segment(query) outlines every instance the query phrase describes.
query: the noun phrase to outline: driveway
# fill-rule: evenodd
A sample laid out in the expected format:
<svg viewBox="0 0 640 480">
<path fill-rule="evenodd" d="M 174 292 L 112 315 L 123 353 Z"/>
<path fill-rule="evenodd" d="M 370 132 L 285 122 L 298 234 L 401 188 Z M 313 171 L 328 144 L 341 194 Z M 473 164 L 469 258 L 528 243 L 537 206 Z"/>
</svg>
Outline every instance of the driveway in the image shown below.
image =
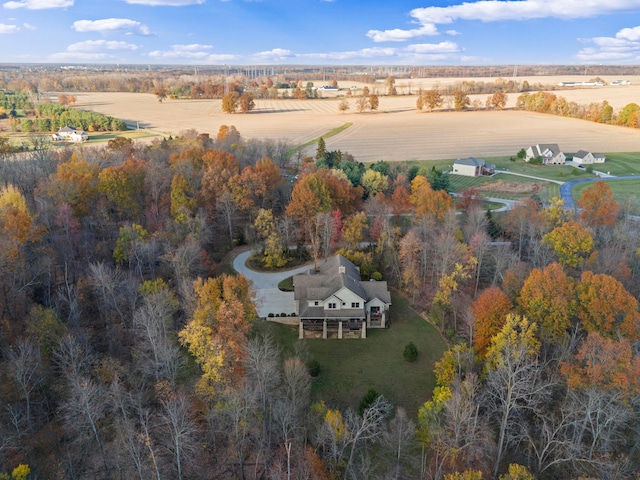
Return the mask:
<svg viewBox="0 0 640 480">
<path fill-rule="evenodd" d="M 574 186 L 581 183 L 592 182 L 600 180 L 608 181 L 625 180 L 635 180 L 640 179 L 640 176 L 621 176 L 617 177 L 609 176 L 603 178 L 597 177 L 574 180 L 564 183 L 560 188 L 560 192 L 564 207 L 570 210 L 576 209 L 577 207 L 573 197 L 572 190 Z"/>
<path fill-rule="evenodd" d="M 293 275 L 302 273 L 313 267 L 309 265 L 303 266 L 292 270 L 270 273 L 258 272 L 247 267 L 246 262 L 252 252 L 249 250 L 238 254 L 233 261 L 233 268 L 252 282 L 255 293 L 255 304 L 259 317 L 263 318 L 267 317 L 269 313 L 285 313 L 289 315 L 296 311 L 293 292 L 283 292 L 278 289 L 278 284 L 283 280 Z"/>
</svg>

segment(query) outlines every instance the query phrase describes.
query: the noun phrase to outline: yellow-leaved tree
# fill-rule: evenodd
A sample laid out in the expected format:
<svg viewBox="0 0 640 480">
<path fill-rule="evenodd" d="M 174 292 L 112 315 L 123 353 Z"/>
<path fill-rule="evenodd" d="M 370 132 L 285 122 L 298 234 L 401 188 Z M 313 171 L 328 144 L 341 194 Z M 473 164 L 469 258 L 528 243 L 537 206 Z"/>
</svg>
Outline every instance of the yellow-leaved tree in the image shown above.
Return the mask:
<svg viewBox="0 0 640 480">
<path fill-rule="evenodd" d="M 201 368 L 202 374 L 196 387 L 197 392 L 205 398 L 211 399 L 219 387 L 233 382 L 242 374 L 242 364 L 250 325 L 248 319 L 257 315 L 251 299 L 252 293 L 248 282 L 242 274 L 237 276 L 223 275 L 215 278 L 197 279 L 194 283 L 195 306 L 191 319 L 179 334 L 180 343 L 186 347 Z"/>
</svg>

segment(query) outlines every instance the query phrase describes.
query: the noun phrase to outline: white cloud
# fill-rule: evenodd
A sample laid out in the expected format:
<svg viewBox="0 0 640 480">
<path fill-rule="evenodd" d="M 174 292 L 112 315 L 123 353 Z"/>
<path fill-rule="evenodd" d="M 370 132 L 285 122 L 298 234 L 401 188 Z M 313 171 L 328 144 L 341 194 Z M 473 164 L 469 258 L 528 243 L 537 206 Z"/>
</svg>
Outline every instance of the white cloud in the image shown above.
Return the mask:
<svg viewBox="0 0 640 480">
<path fill-rule="evenodd" d="M 431 36 L 439 33 L 434 24 L 427 24 L 420 27 L 422 28 L 406 30 L 398 29 L 386 30 L 382 31 L 378 30 L 369 30 L 366 35 L 375 42 L 389 42 L 387 41 L 399 42 L 406 41 L 411 39 L 428 35 Z"/>
<path fill-rule="evenodd" d="M 640 26 L 629 28 L 624 28 L 617 32 L 614 37 L 596 37 L 589 39 L 578 39 L 584 43 L 592 43 L 596 47 L 588 47 L 581 50 L 574 56 L 579 60 L 585 62 L 629 62 L 637 60 L 640 53 Z"/>
<path fill-rule="evenodd" d="M 98 61 L 111 59 L 115 58 L 104 53 L 93 53 L 71 52 L 61 52 L 47 56 L 48 60 L 58 62 L 63 61 L 67 61 L 75 63 L 93 62 Z"/>
<path fill-rule="evenodd" d="M 513 20 L 522 20 L 555 17 L 553 18 L 570 19 L 585 18 L 600 15 L 634 11 L 640 7 L 640 0 L 609 0 L 605 2 L 601 0 L 528 0 L 514 1 L 492 0 L 484 0 L 475 2 L 465 2 L 461 4 L 444 7 L 434 7 L 416 8 L 409 13 L 421 24 L 448 24 L 458 20 L 479 20 L 485 22 Z"/>
<path fill-rule="evenodd" d="M 28 30 L 37 30 L 37 27 L 28 23 L 24 23 L 23 26 Z"/>
<path fill-rule="evenodd" d="M 159 59 L 170 59 L 179 58 L 195 60 L 196 59 L 205 60 L 210 56 L 210 52 L 206 51 L 214 47 L 210 45 L 192 44 L 186 45 L 172 45 L 170 50 L 156 50 L 149 53 L 149 56 Z"/>
<path fill-rule="evenodd" d="M 104 50 L 129 50 L 131 51 L 139 49 L 137 45 L 125 42 L 119 41 L 95 40 L 89 40 L 87 41 L 73 43 L 67 47 L 67 52 L 92 52 Z"/>
<path fill-rule="evenodd" d="M 445 41 L 435 44 L 416 44 L 407 46 L 404 50 L 408 52 L 421 53 L 454 53 L 459 51 L 458 45 L 454 42 Z"/>
<path fill-rule="evenodd" d="M 598 15 L 610 14 L 636 11 L 640 6 L 640 0 L 556 0 L 482 0 L 473 2 L 470 1 L 444 7 L 433 6 L 413 9 L 410 13 L 414 23 L 420 27 L 408 29 L 370 30 L 366 35 L 376 42 L 399 41 L 405 41 L 425 35 L 438 35 L 437 25 L 451 24 L 457 20 L 490 22 L 501 21 L 518 21 L 544 18 L 575 19 L 591 17 Z M 446 34 L 453 35 L 459 34 L 454 30 L 448 30 Z M 640 35 L 640 32 L 628 32 L 633 35 Z"/>
<path fill-rule="evenodd" d="M 640 25 L 632 28 L 625 28 L 619 31 L 616 35 L 617 38 L 624 39 L 631 41 L 636 41 L 640 40 Z"/>
<path fill-rule="evenodd" d="M 9 34 L 18 32 L 21 29 L 16 25 L 11 25 L 0 23 L 0 34 Z"/>
<path fill-rule="evenodd" d="M 201 4 L 205 3 L 205 0 L 125 0 L 127 4 L 132 4 L 152 6 L 184 6 L 197 4 Z"/>
<path fill-rule="evenodd" d="M 147 26 L 135 20 L 120 18 L 107 18 L 109 19 L 91 20 L 80 20 L 73 23 L 72 28 L 78 32 L 99 32 L 104 34 L 113 32 L 124 31 L 141 34 L 142 35 L 149 35 L 150 32 Z"/>
<path fill-rule="evenodd" d="M 290 50 L 284 49 L 276 48 L 269 51 L 265 51 L 256 53 L 251 56 L 264 61 L 280 61 L 292 58 L 295 56 Z"/>
<path fill-rule="evenodd" d="M 17 1 L 10 1 L 3 4 L 3 8 L 12 9 L 25 8 L 31 10 L 49 9 L 58 8 L 66 8 L 74 6 L 74 0 L 19 0 Z"/>
</svg>

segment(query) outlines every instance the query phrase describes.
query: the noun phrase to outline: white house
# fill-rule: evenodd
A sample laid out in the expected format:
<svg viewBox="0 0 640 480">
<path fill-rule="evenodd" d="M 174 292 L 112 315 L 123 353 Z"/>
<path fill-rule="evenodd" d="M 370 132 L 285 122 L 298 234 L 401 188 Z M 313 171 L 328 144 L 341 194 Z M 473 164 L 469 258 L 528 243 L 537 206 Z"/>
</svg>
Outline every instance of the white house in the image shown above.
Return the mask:
<svg viewBox="0 0 640 480">
<path fill-rule="evenodd" d="M 598 163 L 605 163 L 606 158 L 604 154 L 595 154 L 582 150 L 575 153 L 573 157 L 573 162 L 577 164 L 586 165 Z"/>
<path fill-rule="evenodd" d="M 57 141 L 67 141 L 75 143 L 80 143 L 88 140 L 88 134 L 82 130 L 78 130 L 72 126 L 66 126 L 62 128 L 56 133 L 52 135 L 52 140 Z"/>
<path fill-rule="evenodd" d="M 338 255 L 327 259 L 318 266 L 293 277 L 294 292 L 297 314 L 300 320 L 299 327 L 299 338 L 304 338 L 313 332 L 322 333 L 322 339 L 334 335 L 340 338 L 351 336 L 366 338 L 366 328 L 385 328 L 388 324 L 388 311 L 391 304 L 391 298 L 385 281 L 361 281 L 358 267 L 341 255 Z"/>
<path fill-rule="evenodd" d="M 533 159 L 540 157 L 542 159 L 542 163 L 546 165 L 560 165 L 565 163 L 566 155 L 562 152 L 557 144 L 539 144 L 528 147 L 525 151 L 525 161 L 528 162 Z"/>
<path fill-rule="evenodd" d="M 490 175 L 495 173 L 495 165 L 486 163 L 483 159 L 477 159 L 473 157 L 466 159 L 458 159 L 453 163 L 452 172 L 450 173 L 466 176 L 478 177 L 484 175 Z"/>
</svg>

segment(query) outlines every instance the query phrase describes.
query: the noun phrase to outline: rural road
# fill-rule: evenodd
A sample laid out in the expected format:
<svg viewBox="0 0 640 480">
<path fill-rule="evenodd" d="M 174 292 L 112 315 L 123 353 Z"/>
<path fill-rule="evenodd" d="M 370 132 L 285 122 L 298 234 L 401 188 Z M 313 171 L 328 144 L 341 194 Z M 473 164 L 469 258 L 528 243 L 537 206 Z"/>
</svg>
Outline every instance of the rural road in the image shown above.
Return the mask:
<svg viewBox="0 0 640 480">
<path fill-rule="evenodd" d="M 288 315 L 296 311 L 293 292 L 283 292 L 279 290 L 278 285 L 281 281 L 295 274 L 303 273 L 312 267 L 308 265 L 291 270 L 271 273 L 259 272 L 251 269 L 247 267 L 246 262 L 252 252 L 250 249 L 236 256 L 233 261 L 233 267 L 235 271 L 243 275 L 252 282 L 254 290 L 256 294 L 255 303 L 257 312 L 259 317 L 263 318 L 267 317 L 269 313 L 287 313 Z"/>
</svg>

